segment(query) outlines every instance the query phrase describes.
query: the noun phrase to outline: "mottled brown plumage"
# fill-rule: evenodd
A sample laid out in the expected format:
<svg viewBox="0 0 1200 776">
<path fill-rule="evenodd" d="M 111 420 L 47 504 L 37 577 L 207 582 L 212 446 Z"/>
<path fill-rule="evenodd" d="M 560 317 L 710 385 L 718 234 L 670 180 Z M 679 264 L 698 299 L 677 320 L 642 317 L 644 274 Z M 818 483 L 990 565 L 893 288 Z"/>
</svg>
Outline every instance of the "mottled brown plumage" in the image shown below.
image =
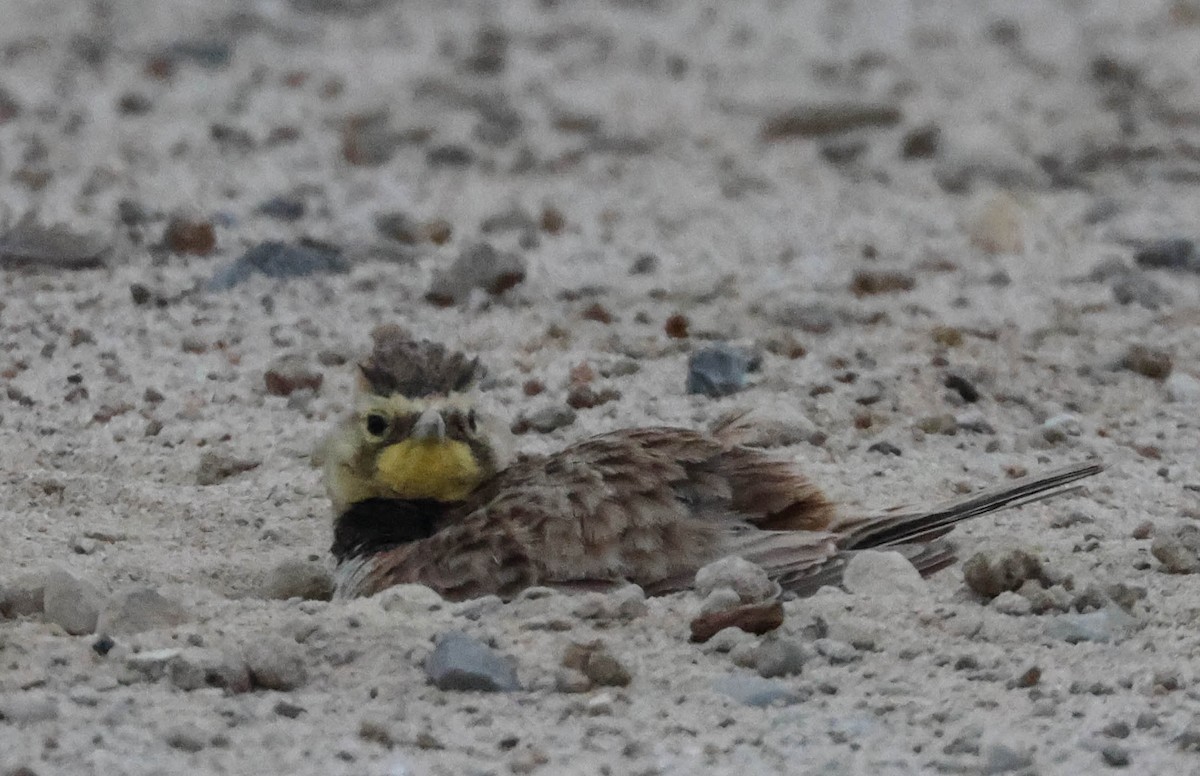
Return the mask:
<svg viewBox="0 0 1200 776">
<path fill-rule="evenodd" d="M 953 563 L 953 551 L 943 542 L 932 542 L 959 521 L 1047 495 L 1066 484 L 1101 471 L 1100 465 L 1084 464 L 987 492 L 938 510 L 866 518 L 842 516 L 795 464 L 736 444 L 721 436 L 677 428 L 652 427 L 616 431 L 576 443 L 553 455 L 524 458 L 484 482 L 463 501 L 450 504 L 431 501 L 375 500 L 367 519 L 346 513 L 335 526 L 339 596 L 369 595 L 399 583 L 422 583 L 454 601 L 493 593 L 508 599 L 529 586 L 600 586 L 632 581 L 654 594 L 687 588 L 699 567 L 727 555 L 739 555 L 762 566 L 784 588 L 803 594 L 839 580 L 848 552 L 869 547 L 900 548 L 924 574 Z"/>
</svg>

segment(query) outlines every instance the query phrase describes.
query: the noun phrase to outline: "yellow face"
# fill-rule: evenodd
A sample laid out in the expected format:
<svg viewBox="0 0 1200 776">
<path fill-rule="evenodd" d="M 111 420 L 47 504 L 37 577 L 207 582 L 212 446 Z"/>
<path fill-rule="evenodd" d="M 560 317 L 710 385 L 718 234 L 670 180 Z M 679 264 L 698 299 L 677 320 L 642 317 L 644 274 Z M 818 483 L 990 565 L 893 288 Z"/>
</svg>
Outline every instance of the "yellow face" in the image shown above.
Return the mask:
<svg viewBox="0 0 1200 776">
<path fill-rule="evenodd" d="M 331 440 L 326 452 L 327 486 L 337 512 L 351 503 L 370 498 L 432 499 L 440 501 L 460 501 L 497 469 L 496 455 L 487 436 L 477 426 L 474 411 L 464 396 L 438 397 L 414 400 L 399 396 L 384 397 L 368 396 L 363 398 L 352 420 Z"/>
</svg>

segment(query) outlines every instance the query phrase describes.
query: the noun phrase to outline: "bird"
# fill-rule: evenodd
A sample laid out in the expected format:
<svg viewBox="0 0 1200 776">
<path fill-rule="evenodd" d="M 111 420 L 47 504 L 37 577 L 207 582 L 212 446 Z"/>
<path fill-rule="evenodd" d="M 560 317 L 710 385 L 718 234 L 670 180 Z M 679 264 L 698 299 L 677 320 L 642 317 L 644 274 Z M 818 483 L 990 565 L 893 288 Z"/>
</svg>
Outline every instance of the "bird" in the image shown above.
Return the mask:
<svg viewBox="0 0 1200 776">
<path fill-rule="evenodd" d="M 727 556 L 739 556 L 760 566 L 785 594 L 805 596 L 840 582 L 847 563 L 861 549 L 900 551 L 925 576 L 955 563 L 954 546 L 941 538 L 959 522 L 1071 490 L 1077 481 L 1103 471 L 1103 463 L 1087 461 L 995 487 L 934 508 L 861 514 L 837 507 L 794 461 L 739 443 L 738 423 L 725 421 L 706 431 L 664 425 L 619 429 L 574 442 L 553 453 L 521 456 L 506 462 L 471 402 L 481 370 L 478 361 L 424 340 L 418 342 L 396 327 L 379 327 L 372 354 L 360 366 L 360 396 L 354 413 L 335 432 L 326 463 L 326 483 L 334 509 L 335 598 L 368 596 L 400 584 L 423 584 L 452 602 L 493 595 L 508 601 L 535 585 L 570 590 L 607 590 L 634 582 L 652 596 L 686 590 L 701 567 Z"/>
</svg>

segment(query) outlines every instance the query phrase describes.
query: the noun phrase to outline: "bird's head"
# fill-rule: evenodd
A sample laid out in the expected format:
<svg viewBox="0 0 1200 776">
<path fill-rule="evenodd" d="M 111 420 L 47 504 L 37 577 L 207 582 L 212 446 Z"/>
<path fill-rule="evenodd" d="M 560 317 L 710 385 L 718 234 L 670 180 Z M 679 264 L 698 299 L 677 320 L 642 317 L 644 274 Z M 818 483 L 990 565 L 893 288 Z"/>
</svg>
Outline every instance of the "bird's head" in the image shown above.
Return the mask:
<svg viewBox="0 0 1200 776">
<path fill-rule="evenodd" d="M 428 341 L 414 341 L 396 327 L 380 327 L 373 333 L 375 347 L 369 358 L 359 365 L 359 384 L 354 413 L 327 440 L 324 452 L 327 488 L 336 511 L 368 498 L 428 499 L 445 502 L 462 500 L 501 466 L 493 435 L 476 412 L 473 389 L 482 372 L 478 361 Z"/>
</svg>

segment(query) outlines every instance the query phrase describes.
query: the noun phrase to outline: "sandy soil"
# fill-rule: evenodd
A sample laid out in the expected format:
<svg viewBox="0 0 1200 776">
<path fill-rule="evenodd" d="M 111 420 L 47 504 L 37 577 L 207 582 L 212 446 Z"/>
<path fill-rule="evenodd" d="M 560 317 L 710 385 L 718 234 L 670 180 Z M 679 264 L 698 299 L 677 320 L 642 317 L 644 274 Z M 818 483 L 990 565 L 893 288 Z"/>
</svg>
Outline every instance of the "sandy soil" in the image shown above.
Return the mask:
<svg viewBox="0 0 1200 776">
<path fill-rule="evenodd" d="M 1197 516 L 1195 336 L 1200 304 L 1197 275 L 1134 265 L 1141 242 L 1194 234 L 1200 161 L 1200 5 L 1178 2 L 625 2 L 5 0 L 0 10 L 0 198 L 12 224 L 26 212 L 108 245 L 104 269 L 3 268 L 1 309 L 0 592 L 11 602 L 67 570 L 68 609 L 147 585 L 182 606 L 170 622 L 121 636 L 100 656 L 95 634 L 67 635 L 60 613 L 0 620 L 0 773 L 626 774 L 909 773 L 1200 773 L 1195 577 L 1164 573 L 1150 543 L 1188 567 L 1188 534 L 1172 534 Z M 754 407 L 832 496 L 863 509 L 947 498 L 1019 474 L 1099 455 L 1111 468 L 1078 494 L 977 521 L 954 532 L 963 556 L 1018 546 L 1042 558 L 1066 608 L 1133 615 L 1079 621 L 1080 611 L 1032 613 L 1012 593 L 991 604 L 965 588 L 960 566 L 912 587 L 868 595 L 834 590 L 786 605 L 787 621 L 767 645 L 797 644 L 803 671 L 770 679 L 801 702 L 755 709 L 715 692 L 714 680 L 755 675 L 758 637 L 731 637 L 717 647 L 688 644 L 688 623 L 702 602 L 694 593 L 652 600 L 639 617 L 606 616 L 604 603 L 555 594 L 507 604 L 444 604 L 412 591 L 352 603 L 266 599 L 266 572 L 291 559 L 326 564 L 331 520 L 311 449 L 348 403 L 353 361 L 377 323 L 396 322 L 484 357 L 489 406 L 509 420 L 565 403 L 572 369 L 584 363 L 621 396 L 548 433 L 516 436 L 520 448 L 546 450 L 596 431 L 653 421 L 703 427 L 730 409 Z M 428 685 L 422 664 L 438 632 L 463 629 L 516 659 L 523 692 L 447 693 Z M 207 291 L 208 280 L 258 242 L 306 238 L 340 247 L 350 271 L 285 280 L 255 277 L 227 291 Z M 479 239 L 522 258 L 526 279 L 497 298 L 481 290 L 445 308 L 424 300 L 433 278 Z M 687 354 L 715 339 L 758 349 L 764 357 L 747 390 L 720 400 L 685 394 Z M 630 685 L 571 694 L 556 675 L 567 646 L 599 638 L 633 676 Z M 297 355 L 324 381 L 318 391 L 268 395 L 263 374 L 284 355 Z M 215 250 L 195 256 L 163 244 L 172 217 L 213 226 Z M 286 673 L 277 690 L 209 687 L 247 662 Z M 378 213 L 405 213 L 416 226 L 411 245 L 376 230 Z M 303 202 L 305 214 L 290 223 L 258 212 L 260 203 L 281 195 Z M 200 485 L 205 453 L 255 466 Z M 1139 343 L 1167 352 L 1174 372 L 1122 362 Z M 974 404 L 943 384 L 952 374 L 979 389 Z M 1096 642 L 1062 636 L 1081 622 L 1100 628 Z M 687 317 L 688 338 L 666 335 L 673 314 Z"/>
</svg>

